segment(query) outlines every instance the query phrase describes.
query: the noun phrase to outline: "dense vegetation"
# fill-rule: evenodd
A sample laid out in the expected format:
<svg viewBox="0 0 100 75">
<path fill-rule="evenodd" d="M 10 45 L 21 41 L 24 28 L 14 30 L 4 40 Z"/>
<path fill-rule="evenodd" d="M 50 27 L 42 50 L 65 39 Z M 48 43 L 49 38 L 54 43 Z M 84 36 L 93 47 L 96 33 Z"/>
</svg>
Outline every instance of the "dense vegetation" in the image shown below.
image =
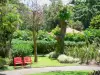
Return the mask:
<svg viewBox="0 0 100 75">
<path fill-rule="evenodd" d="M 28 56 L 32 56 L 34 52 L 35 59 L 34 57 L 34 62 L 38 62 L 37 55 L 37 53 L 43 55 L 48 54 L 49 59 L 50 58 L 54 58 L 60 62 L 67 63 L 76 63 L 76 61 L 79 63 L 85 63 L 89 64 L 92 60 L 95 60 L 96 63 L 100 63 L 100 0 L 83 0 L 85 1 L 77 0 L 73 0 L 71 4 L 65 5 L 64 6 L 61 0 L 49 0 L 51 1 L 51 5 L 47 6 L 45 5 L 41 6 L 35 3 L 35 1 L 31 0 L 29 1 L 34 5 L 30 6 L 23 3 L 18 0 L 0 0 L 0 68 L 4 66 L 6 63 L 6 59 L 4 58 L 12 59 L 17 56 L 23 56 L 21 57 Z M 68 32 L 65 30 L 70 27 L 71 29 L 72 27 L 72 31 Z M 66 60 L 69 59 L 70 57 L 70 60 Z"/>
</svg>

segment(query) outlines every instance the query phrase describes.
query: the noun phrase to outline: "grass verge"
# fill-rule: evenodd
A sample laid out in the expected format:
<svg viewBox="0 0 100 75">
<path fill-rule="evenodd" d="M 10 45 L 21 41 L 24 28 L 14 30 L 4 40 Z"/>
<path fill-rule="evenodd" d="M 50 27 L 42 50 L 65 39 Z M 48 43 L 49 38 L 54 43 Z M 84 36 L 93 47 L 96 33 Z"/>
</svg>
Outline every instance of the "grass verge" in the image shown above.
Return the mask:
<svg viewBox="0 0 100 75">
<path fill-rule="evenodd" d="M 58 71 L 54 72 L 49 72 L 45 73 L 33 74 L 29 74 L 32 75 L 88 75 L 92 72 L 90 71 L 67 71 L 69 72 L 65 71 L 61 72 L 62 71 Z"/>
</svg>

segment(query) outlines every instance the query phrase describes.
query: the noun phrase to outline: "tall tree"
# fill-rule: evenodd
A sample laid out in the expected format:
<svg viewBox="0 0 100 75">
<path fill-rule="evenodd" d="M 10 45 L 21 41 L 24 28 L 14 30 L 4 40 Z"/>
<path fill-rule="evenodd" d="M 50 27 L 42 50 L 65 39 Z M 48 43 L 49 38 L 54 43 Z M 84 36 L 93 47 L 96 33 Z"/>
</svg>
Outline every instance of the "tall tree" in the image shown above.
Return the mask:
<svg viewBox="0 0 100 75">
<path fill-rule="evenodd" d="M 59 53 L 62 53 L 63 55 L 64 51 L 64 39 L 66 31 L 66 28 L 68 24 L 67 24 L 70 17 L 70 12 L 69 12 L 67 7 L 63 7 L 60 11 L 58 16 L 59 16 L 60 25 L 59 23 L 60 30 L 59 34 L 57 36 L 57 51 L 55 52 Z"/>
<path fill-rule="evenodd" d="M 37 36 L 38 34 L 37 33 L 39 29 L 39 28 L 42 24 L 43 20 L 43 12 L 41 8 L 41 6 L 39 6 L 37 0 L 30 0 L 30 1 L 32 5 L 30 5 L 30 9 L 31 9 L 33 15 L 32 16 L 32 20 L 33 22 L 31 26 L 30 25 L 30 29 L 33 33 L 33 37 L 34 49 L 33 48 L 34 52 L 34 62 L 38 62 L 37 51 Z"/>
<path fill-rule="evenodd" d="M 29 28 L 32 24 L 32 18 L 31 20 L 32 16 L 32 13 L 30 9 L 24 4 L 22 3 L 18 3 L 20 4 L 16 4 L 18 5 L 17 9 L 19 13 L 21 16 L 21 18 L 23 22 L 21 26 L 18 26 L 18 29 L 22 30 L 25 29 L 29 29 Z"/>
<path fill-rule="evenodd" d="M 16 7 L 16 9 L 21 16 L 20 17 L 23 22 L 22 25 L 17 25 L 17 29 L 23 30 L 24 29 L 28 29 L 31 24 L 32 24 L 32 19 L 31 21 L 32 14 L 30 10 L 25 3 L 26 2 L 21 2 L 21 0 L 9 0 L 9 3 L 14 4 L 12 5 Z M 26 0 L 26 1 L 27 1 L 28 0 Z"/>
<path fill-rule="evenodd" d="M 0 0 L 0 5 L 5 5 L 7 2 L 7 0 Z"/>
<path fill-rule="evenodd" d="M 63 6 L 62 1 L 63 0 L 49 0 L 51 1 L 51 5 L 47 7 L 44 8 L 44 20 L 45 18 L 44 22 L 44 26 L 46 27 L 43 27 L 47 30 L 51 30 L 57 26 L 58 23 L 59 25 L 59 20 L 57 16 L 58 13 L 62 6 Z"/>
<path fill-rule="evenodd" d="M 11 45 L 12 35 L 13 33 L 16 29 L 17 24 L 21 23 L 20 17 L 15 7 L 14 8 L 12 4 L 9 4 L 9 1 L 3 0 L 3 3 L 1 0 L 0 5 L 0 56 L 5 57 L 8 53 L 10 51 Z"/>
</svg>

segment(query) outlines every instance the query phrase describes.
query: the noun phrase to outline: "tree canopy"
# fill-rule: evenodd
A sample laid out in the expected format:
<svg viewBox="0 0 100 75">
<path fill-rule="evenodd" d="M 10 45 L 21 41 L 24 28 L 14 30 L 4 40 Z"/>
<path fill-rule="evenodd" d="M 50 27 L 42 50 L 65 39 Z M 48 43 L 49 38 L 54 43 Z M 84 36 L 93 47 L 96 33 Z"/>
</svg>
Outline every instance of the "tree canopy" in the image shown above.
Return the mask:
<svg viewBox="0 0 100 75">
<path fill-rule="evenodd" d="M 10 4 L 6 1 L 4 0 L 3 4 L 1 1 L 0 6 L 0 49 L 1 53 L 0 51 L 1 55 L 1 56 L 5 57 L 7 54 L 5 53 L 8 53 L 10 48 L 10 46 L 9 46 L 11 42 L 10 40 L 11 40 L 13 33 L 17 28 L 17 25 L 21 23 L 22 22 L 20 18 L 20 16 L 17 10 L 16 11 L 16 7 L 15 7 L 11 4 Z M 2 52 L 3 49 L 3 54 Z"/>
<path fill-rule="evenodd" d="M 79 0 L 76 0 L 74 4 L 75 4 L 74 11 L 75 12 L 74 16 L 74 20 L 77 20 L 82 21 L 83 25 L 84 23 L 85 28 L 89 27 L 91 19 L 98 14 L 100 14 L 100 8 L 99 10 L 100 6 L 100 0 L 87 0 L 83 1 Z"/>
</svg>

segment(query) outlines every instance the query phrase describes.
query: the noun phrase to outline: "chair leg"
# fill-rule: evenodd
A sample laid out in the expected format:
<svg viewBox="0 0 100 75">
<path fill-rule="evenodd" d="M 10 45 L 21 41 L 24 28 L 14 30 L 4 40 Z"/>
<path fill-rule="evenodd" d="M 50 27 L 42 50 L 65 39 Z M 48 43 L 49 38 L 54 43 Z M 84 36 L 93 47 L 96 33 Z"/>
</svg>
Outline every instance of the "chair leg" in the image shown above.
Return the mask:
<svg viewBox="0 0 100 75">
<path fill-rule="evenodd" d="M 14 62 L 14 68 L 16 68 L 16 64 Z"/>
<path fill-rule="evenodd" d="M 30 64 L 30 69 L 31 67 L 31 62 Z"/>
<path fill-rule="evenodd" d="M 24 68 L 25 67 L 25 63 L 23 63 Z"/>
<path fill-rule="evenodd" d="M 23 62 L 22 65 L 22 69 L 24 65 L 24 64 Z"/>
</svg>

